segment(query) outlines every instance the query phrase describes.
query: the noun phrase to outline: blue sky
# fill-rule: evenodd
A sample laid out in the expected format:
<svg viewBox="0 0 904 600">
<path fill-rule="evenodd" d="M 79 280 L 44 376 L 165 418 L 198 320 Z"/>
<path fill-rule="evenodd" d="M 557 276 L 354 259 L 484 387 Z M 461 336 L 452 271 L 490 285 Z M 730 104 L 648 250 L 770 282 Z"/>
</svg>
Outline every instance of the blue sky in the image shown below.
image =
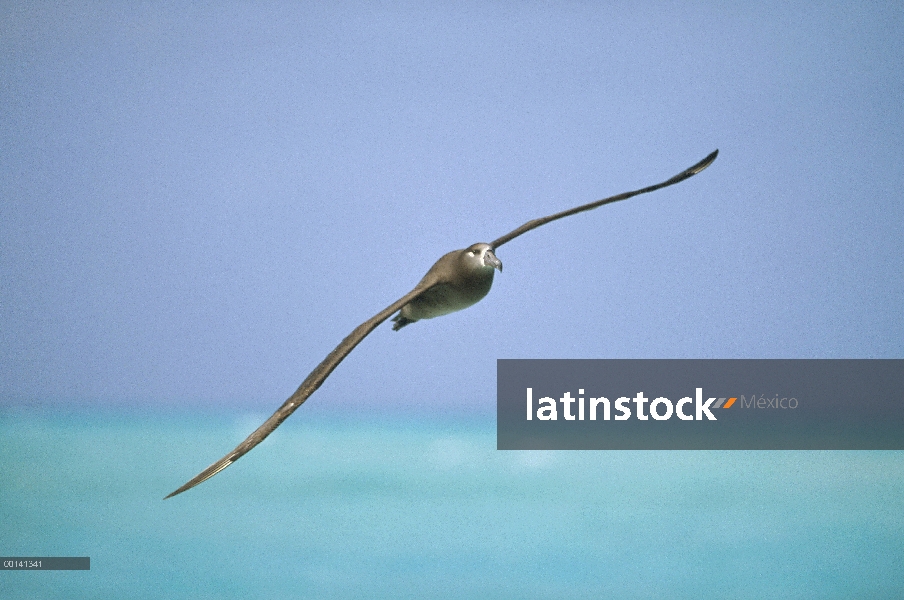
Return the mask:
<svg viewBox="0 0 904 600">
<path fill-rule="evenodd" d="M 444 252 L 493 239 L 527 220 L 668 178 L 718 148 L 721 155 L 710 169 L 680 185 L 543 227 L 504 246 L 498 254 L 505 266 L 488 298 L 468 310 L 394 332 L 385 324 L 360 345 L 304 407 L 316 411 L 421 409 L 431 412 L 494 412 L 496 358 L 815 358 L 904 357 L 904 171 L 900 140 L 904 139 L 904 9 L 893 3 L 759 3 L 743 7 L 713 3 L 225 3 L 6 3 L 0 11 L 0 399 L 149 406 L 239 404 L 269 414 L 347 333 L 410 289 Z"/>
</svg>

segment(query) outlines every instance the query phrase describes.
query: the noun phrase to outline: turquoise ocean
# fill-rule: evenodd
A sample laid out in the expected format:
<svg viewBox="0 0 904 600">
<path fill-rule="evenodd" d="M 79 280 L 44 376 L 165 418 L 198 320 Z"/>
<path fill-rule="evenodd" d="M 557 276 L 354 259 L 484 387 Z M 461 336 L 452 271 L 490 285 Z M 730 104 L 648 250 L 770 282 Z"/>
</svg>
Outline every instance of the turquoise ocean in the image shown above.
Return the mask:
<svg viewBox="0 0 904 600">
<path fill-rule="evenodd" d="M 209 411 L 149 414 L 109 410 L 73 411 L 65 415 L 7 408 L 0 411 L 0 554 L 7 556 L 91 556 L 91 571 L 0 571 L 0 597 L 7 599 L 60 598 L 707 598 L 904 598 L 904 452 L 497 452 L 494 417 L 464 419 L 409 416 L 293 418 L 254 451 L 205 484 L 166 502 L 163 497 L 242 440 L 266 415 L 233 410 L 216 415 Z"/>
</svg>

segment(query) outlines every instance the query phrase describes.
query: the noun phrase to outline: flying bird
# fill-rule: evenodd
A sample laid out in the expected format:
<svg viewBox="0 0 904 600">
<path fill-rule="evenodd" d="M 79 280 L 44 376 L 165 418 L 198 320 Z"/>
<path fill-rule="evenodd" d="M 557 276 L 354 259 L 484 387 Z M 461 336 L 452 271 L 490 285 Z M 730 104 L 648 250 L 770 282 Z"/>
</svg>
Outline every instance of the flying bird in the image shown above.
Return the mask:
<svg viewBox="0 0 904 600">
<path fill-rule="evenodd" d="M 666 181 L 637 190 L 623 193 L 530 221 L 490 243 L 476 243 L 467 248 L 450 252 L 441 257 L 412 290 L 354 329 L 307 377 L 293 395 L 286 400 L 275 413 L 233 450 L 165 498 L 177 495 L 209 479 L 233 463 L 260 443 L 317 390 L 336 367 L 370 332 L 398 311 L 393 320 L 393 330 L 398 330 L 419 320 L 437 317 L 467 308 L 484 298 L 491 288 L 495 270 L 502 271 L 502 264 L 495 252 L 500 246 L 533 229 L 562 218 L 679 183 L 701 172 L 715 160 L 718 154 L 716 149 L 701 161 Z"/>
</svg>

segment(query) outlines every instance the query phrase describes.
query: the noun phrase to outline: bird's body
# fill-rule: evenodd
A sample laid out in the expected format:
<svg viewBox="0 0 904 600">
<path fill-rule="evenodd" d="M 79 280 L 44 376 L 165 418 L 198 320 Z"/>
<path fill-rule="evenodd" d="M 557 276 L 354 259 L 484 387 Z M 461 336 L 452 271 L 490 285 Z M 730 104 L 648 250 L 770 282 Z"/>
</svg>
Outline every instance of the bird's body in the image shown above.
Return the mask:
<svg viewBox="0 0 904 600">
<path fill-rule="evenodd" d="M 478 243 L 468 248 L 447 253 L 434 264 L 422 280 L 421 284 L 436 279 L 436 283 L 404 306 L 394 320 L 393 330 L 398 330 L 411 323 L 452 313 L 473 305 L 487 295 L 491 288 L 495 269 L 502 270 L 502 265 L 488 244 Z"/>
<path fill-rule="evenodd" d="M 526 232 L 556 220 L 641 194 L 651 192 L 680 182 L 700 172 L 711 164 L 719 153 L 717 149 L 700 162 L 664 182 L 586 204 L 541 218 L 532 220 L 490 243 L 478 243 L 464 249 L 447 253 L 434 264 L 414 289 L 354 329 L 305 379 L 293 395 L 282 404 L 276 412 L 232 451 L 168 496 L 172 497 L 205 481 L 230 465 L 266 438 L 315 391 L 346 356 L 374 329 L 395 313 L 393 329 L 397 330 L 419 320 L 434 318 L 467 308 L 485 297 L 492 286 L 495 269 L 502 270 L 502 264 L 494 253 L 497 248 Z"/>
</svg>

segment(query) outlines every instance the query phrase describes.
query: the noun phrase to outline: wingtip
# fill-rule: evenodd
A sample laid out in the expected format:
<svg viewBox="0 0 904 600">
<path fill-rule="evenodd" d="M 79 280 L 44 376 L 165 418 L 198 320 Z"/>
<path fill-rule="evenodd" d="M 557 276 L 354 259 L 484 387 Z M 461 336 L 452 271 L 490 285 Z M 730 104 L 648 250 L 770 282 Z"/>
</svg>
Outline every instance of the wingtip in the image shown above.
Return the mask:
<svg viewBox="0 0 904 600">
<path fill-rule="evenodd" d="M 671 185 L 680 182 L 700 173 L 712 164 L 718 155 L 719 151 L 720 150 L 716 149 L 699 162 L 680 173 L 665 183 L 665 185 Z"/>
<path fill-rule="evenodd" d="M 698 174 L 712 164 L 718 156 L 719 151 L 720 150 L 716 149 L 702 160 L 687 171 L 691 174 Z"/>
<path fill-rule="evenodd" d="M 194 487 L 187 484 L 186 484 L 163 498 L 163 500 L 165 500 L 173 497 L 185 491 L 191 487 Z"/>
<path fill-rule="evenodd" d="M 248 450 L 242 452 L 234 451 L 225 457 L 214 463 L 191 480 L 164 498 L 164 500 L 182 493 L 204 482 L 220 472 L 232 464 Z"/>
</svg>

